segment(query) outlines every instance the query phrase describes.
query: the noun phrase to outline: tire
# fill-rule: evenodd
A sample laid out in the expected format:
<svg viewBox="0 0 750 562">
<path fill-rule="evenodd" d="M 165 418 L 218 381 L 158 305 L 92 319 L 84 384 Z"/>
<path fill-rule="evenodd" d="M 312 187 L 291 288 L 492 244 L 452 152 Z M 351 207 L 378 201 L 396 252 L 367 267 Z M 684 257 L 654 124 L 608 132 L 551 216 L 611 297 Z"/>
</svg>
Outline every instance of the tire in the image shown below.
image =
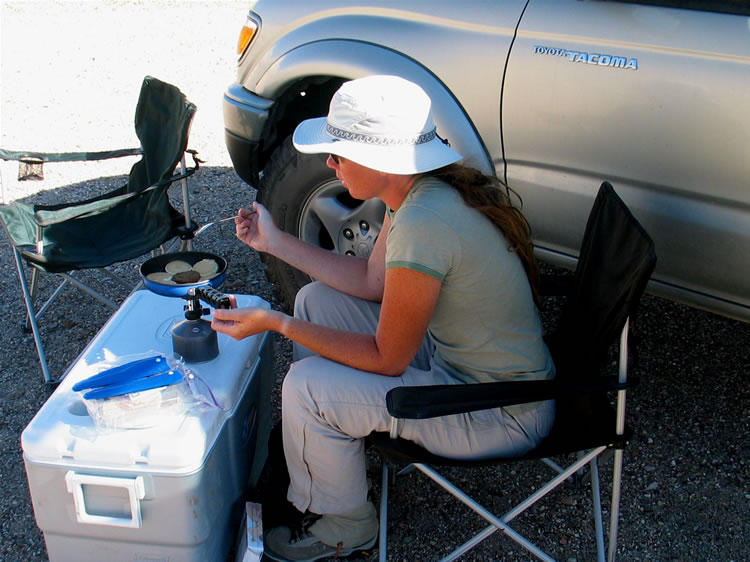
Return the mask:
<svg viewBox="0 0 750 562">
<path fill-rule="evenodd" d="M 259 183 L 258 199 L 270 212 L 279 228 L 313 245 L 342 254 L 367 258 L 372 250 L 381 228 L 385 207 L 382 201 L 375 199 L 364 201 L 352 198 L 331 169 L 326 166 L 327 155 L 317 154 L 303 154 L 294 149 L 290 136 L 273 153 Z M 263 254 L 262 258 L 267 267 L 266 273 L 269 280 L 274 286 L 286 310 L 292 310 L 294 299 L 299 289 L 312 280 L 310 276 L 269 255 Z"/>
</svg>

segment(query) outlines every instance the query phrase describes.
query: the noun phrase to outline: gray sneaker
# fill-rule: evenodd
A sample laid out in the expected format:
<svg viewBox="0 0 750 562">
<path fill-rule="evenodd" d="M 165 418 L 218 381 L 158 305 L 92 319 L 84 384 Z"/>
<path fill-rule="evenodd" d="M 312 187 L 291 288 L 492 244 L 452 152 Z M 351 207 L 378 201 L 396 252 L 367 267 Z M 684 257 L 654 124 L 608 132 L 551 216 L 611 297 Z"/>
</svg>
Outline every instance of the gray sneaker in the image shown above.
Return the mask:
<svg viewBox="0 0 750 562">
<path fill-rule="evenodd" d="M 331 546 L 324 543 L 309 531 L 309 527 L 321 516 L 310 517 L 306 516 L 299 527 L 294 529 L 283 526 L 272 528 L 264 537 L 264 554 L 274 560 L 285 562 L 310 562 L 325 558 L 336 558 L 345 557 L 357 552 L 371 548 L 375 544 L 377 536 L 359 546 L 351 548 L 343 548 L 342 542 L 337 546 Z"/>
</svg>

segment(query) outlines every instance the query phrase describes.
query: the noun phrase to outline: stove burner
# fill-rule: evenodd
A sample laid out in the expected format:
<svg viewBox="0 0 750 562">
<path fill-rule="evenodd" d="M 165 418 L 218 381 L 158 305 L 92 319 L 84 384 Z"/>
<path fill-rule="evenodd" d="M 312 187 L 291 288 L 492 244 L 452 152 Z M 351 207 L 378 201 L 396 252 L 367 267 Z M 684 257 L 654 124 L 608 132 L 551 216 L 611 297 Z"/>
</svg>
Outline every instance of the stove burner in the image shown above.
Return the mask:
<svg viewBox="0 0 750 562">
<path fill-rule="evenodd" d="M 230 301 L 228 296 L 211 287 L 204 287 L 192 288 L 182 297 L 188 301 L 185 307 L 185 320 L 178 323 L 172 328 L 173 351 L 189 363 L 198 363 L 212 360 L 219 354 L 217 333 L 211 328 L 209 321 L 202 318 L 203 315 L 210 313 L 210 309 L 202 307 L 201 300 L 216 308 L 230 308 Z"/>
</svg>

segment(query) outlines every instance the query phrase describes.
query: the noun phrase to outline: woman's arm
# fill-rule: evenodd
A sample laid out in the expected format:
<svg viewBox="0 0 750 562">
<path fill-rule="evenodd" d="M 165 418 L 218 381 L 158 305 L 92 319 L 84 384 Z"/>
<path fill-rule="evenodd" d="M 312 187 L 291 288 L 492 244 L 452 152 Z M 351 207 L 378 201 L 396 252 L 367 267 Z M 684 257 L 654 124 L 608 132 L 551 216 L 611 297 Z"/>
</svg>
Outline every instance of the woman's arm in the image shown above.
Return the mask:
<svg viewBox="0 0 750 562">
<path fill-rule="evenodd" d="M 424 273 L 404 268 L 389 268 L 385 274 L 385 288 L 378 327 L 375 335 L 344 331 L 318 325 L 299 319 L 290 317 L 280 312 L 264 309 L 218 309 L 214 311 L 212 327 L 217 330 L 239 339 L 267 330 L 274 330 L 318 354 L 327 358 L 358 369 L 392 376 L 400 375 L 414 358 L 425 335 L 441 288 L 441 281 Z"/>
<path fill-rule="evenodd" d="M 254 212 L 240 209 L 236 223 L 236 234 L 238 238 L 254 249 L 271 254 L 316 279 L 342 292 L 369 300 L 380 301 L 383 295 L 384 277 L 385 242 L 390 225 L 390 220 L 386 214 L 380 234 L 368 259 L 342 255 L 314 246 L 278 229 L 268 211 L 260 204 L 254 203 Z"/>
</svg>

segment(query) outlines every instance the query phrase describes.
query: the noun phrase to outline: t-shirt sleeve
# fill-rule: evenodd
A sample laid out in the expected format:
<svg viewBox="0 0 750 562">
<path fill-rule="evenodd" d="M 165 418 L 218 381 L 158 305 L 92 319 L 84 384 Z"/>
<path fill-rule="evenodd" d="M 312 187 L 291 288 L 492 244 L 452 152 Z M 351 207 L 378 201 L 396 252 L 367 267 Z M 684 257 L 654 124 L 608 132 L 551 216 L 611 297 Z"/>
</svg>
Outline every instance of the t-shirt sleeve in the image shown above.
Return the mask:
<svg viewBox="0 0 750 562">
<path fill-rule="evenodd" d="M 458 237 L 454 231 L 434 212 L 419 206 L 401 208 L 395 216 L 388 235 L 386 251 L 386 268 L 401 267 L 420 271 L 438 279 L 443 280 L 454 265 L 459 255 Z"/>
</svg>

